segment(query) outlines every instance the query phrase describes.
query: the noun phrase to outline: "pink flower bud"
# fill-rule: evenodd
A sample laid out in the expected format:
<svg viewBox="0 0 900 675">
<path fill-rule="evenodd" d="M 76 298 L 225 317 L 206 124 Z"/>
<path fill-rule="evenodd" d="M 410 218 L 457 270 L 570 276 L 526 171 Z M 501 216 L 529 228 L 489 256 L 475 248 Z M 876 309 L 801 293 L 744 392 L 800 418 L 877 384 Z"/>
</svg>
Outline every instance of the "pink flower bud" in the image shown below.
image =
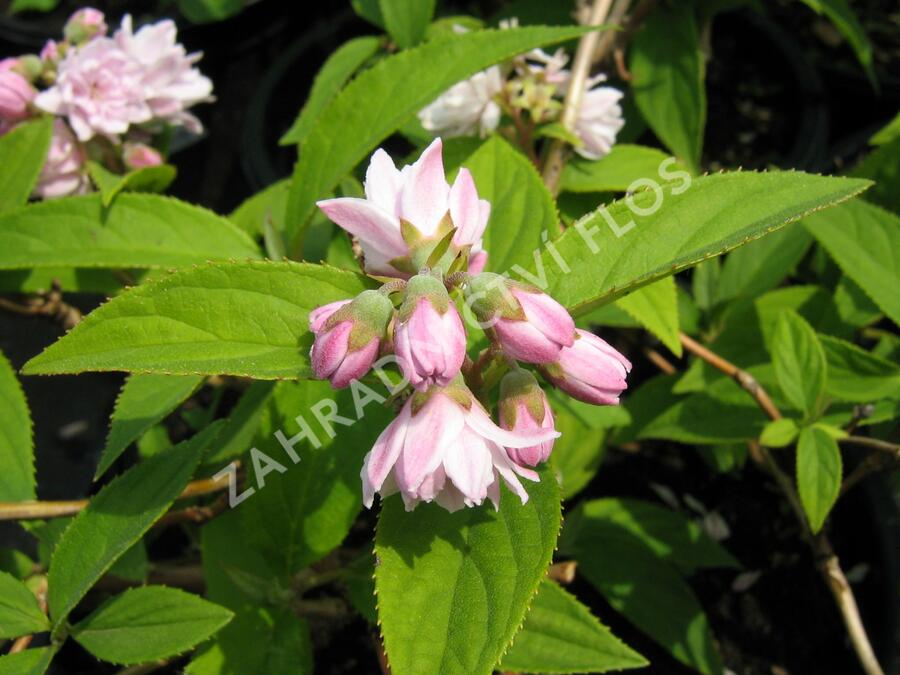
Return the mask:
<svg viewBox="0 0 900 675">
<path fill-rule="evenodd" d="M 48 40 L 39 53 L 40 59 L 45 62 L 52 63 L 58 61 L 61 55 L 59 45 L 55 40 Z"/>
<path fill-rule="evenodd" d="M 1 68 L 0 73 L 0 122 L 11 123 L 21 121 L 30 115 L 29 105 L 36 95 L 36 91 L 28 81 L 20 74 L 11 68 Z"/>
<path fill-rule="evenodd" d="M 576 329 L 576 339 L 572 347 L 562 348 L 558 361 L 543 367 L 542 372 L 551 382 L 574 398 L 589 403 L 599 405 L 615 405 L 619 403 L 619 396 L 627 387 L 626 378 L 631 369 L 631 363 L 621 354 L 602 339 L 585 330 Z"/>
<path fill-rule="evenodd" d="M 537 381 L 531 373 L 522 369 L 516 369 L 507 374 L 501 382 L 500 389 L 499 418 L 501 427 L 516 433 L 525 434 L 555 429 L 554 417 L 546 396 Z M 551 453 L 555 440 L 551 438 L 541 443 L 522 448 L 506 447 L 510 460 L 519 465 L 534 466 L 547 460 Z"/>
<path fill-rule="evenodd" d="M 564 307 L 539 289 L 509 280 L 499 275 L 484 272 L 469 283 L 466 290 L 467 300 L 478 318 L 486 327 L 492 328 L 505 353 L 518 360 L 530 363 L 551 363 L 559 358 L 560 350 L 573 344 L 575 332 L 574 321 Z"/>
<path fill-rule="evenodd" d="M 403 303 L 400 309 L 394 335 L 394 347 L 403 374 L 416 389 L 423 390 L 432 385 L 445 386 L 459 373 L 465 358 L 466 333 L 458 312 L 441 281 L 427 274 L 421 274 L 414 277 L 408 282 Z"/>
<path fill-rule="evenodd" d="M 127 167 L 131 169 L 138 169 L 147 167 L 160 166 L 163 162 L 163 158 L 159 151 L 152 147 L 142 143 L 136 143 L 126 142 L 123 146 L 123 159 Z"/>
<path fill-rule="evenodd" d="M 524 447 L 542 443 L 560 435 L 553 430 L 536 430 L 524 433 L 506 431 L 497 426 L 460 379 L 445 388 L 434 387 L 427 392 L 418 392 L 409 398 L 398 416 L 382 433 L 365 459 L 361 474 L 365 506 L 371 507 L 376 492 L 383 498 L 399 490 L 407 510 L 412 510 L 421 502 L 435 501 L 449 511 L 480 505 L 487 497 L 499 508 L 501 478 L 524 504 L 529 497 L 518 477 L 539 481 L 539 474 L 510 461 L 503 447 Z"/>
<path fill-rule="evenodd" d="M 68 20 L 64 28 L 64 34 L 66 39 L 75 44 L 79 44 L 99 36 L 106 35 L 108 27 L 105 22 L 105 15 L 100 11 L 93 8 L 83 8 L 75 12 Z"/>
<path fill-rule="evenodd" d="M 334 388 L 347 387 L 351 381 L 361 378 L 370 370 L 377 356 L 393 312 L 393 305 L 387 297 L 373 290 L 363 292 L 351 301 L 338 301 L 319 308 L 309 314 L 310 327 L 316 337 L 310 353 L 311 364 L 315 377 L 329 380 Z"/>
<path fill-rule="evenodd" d="M 84 193 L 89 188 L 89 181 L 84 169 L 85 157 L 84 151 L 64 121 L 57 118 L 54 123 L 49 152 L 34 191 L 34 196 L 41 199 L 46 199 Z"/>
</svg>

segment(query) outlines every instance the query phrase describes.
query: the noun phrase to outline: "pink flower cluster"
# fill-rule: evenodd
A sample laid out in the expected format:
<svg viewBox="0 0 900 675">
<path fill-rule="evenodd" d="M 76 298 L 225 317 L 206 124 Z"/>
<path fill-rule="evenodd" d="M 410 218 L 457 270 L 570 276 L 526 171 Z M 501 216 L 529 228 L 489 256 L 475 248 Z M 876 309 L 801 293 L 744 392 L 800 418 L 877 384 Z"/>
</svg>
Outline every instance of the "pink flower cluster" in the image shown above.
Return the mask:
<svg viewBox="0 0 900 675">
<path fill-rule="evenodd" d="M 161 164 L 164 157 L 151 145 L 155 136 L 170 126 L 180 125 L 195 133 L 203 130 L 199 121 L 187 109 L 198 103 L 211 100 L 212 84 L 194 65 L 202 55 L 189 53 L 178 43 L 176 25 L 168 19 L 133 30 L 131 17 L 126 15 L 118 28 L 110 37 L 103 12 L 86 7 L 71 16 L 64 29 L 65 40 L 48 42 L 39 54 L 0 61 L 0 136 L 19 123 L 44 113 L 55 115 L 53 137 L 47 160 L 35 191 L 35 197 L 48 198 L 84 192 L 91 188 L 83 166 L 88 157 L 102 158 L 109 169 L 117 172 Z"/>
<path fill-rule="evenodd" d="M 310 327 L 315 336 L 310 355 L 314 375 L 339 389 L 366 375 L 379 357 L 392 351 L 411 391 L 396 419 L 384 430 L 365 459 L 361 474 L 365 504 L 370 507 L 377 492 L 383 497 L 399 491 L 409 511 L 419 503 L 435 501 L 450 511 L 491 501 L 499 508 L 501 480 L 524 502 L 529 498 L 520 480 L 539 480 L 533 467 L 547 460 L 558 435 L 551 406 L 536 377 L 519 363 L 534 365 L 547 381 L 577 399 L 599 405 L 617 404 L 631 366 L 627 359 L 599 337 L 578 328 L 562 305 L 536 288 L 483 270 L 488 256 L 480 247 L 491 206 L 479 198 L 470 173 L 462 168 L 452 187 L 445 180 L 441 139 L 436 139 L 414 164 L 398 170 L 382 149 L 373 154 L 366 176 L 365 199 L 342 198 L 320 201 L 320 209 L 361 243 L 366 271 L 384 277 L 394 277 L 377 290 L 366 290 L 355 298 L 322 306 L 310 313 Z M 492 343 L 475 364 L 467 357 L 467 332 L 456 301 L 466 303 Z M 468 385 L 475 385 L 484 399 L 483 365 L 510 369 L 500 380 L 499 425 Z"/>
<path fill-rule="evenodd" d="M 568 57 L 562 48 L 552 55 L 536 48 L 503 66 L 494 66 L 454 85 L 418 114 L 422 127 L 436 135 L 453 136 L 488 135 L 502 123 L 502 112 L 520 124 L 529 123 L 536 125 L 556 121 L 562 108 L 561 102 L 569 83 Z M 590 79 L 580 105 L 573 131 L 582 143 L 574 149 L 585 158 L 595 160 L 609 153 L 624 123 L 620 101 L 623 95 L 618 89 L 607 86 L 597 86 L 607 78 L 601 74 Z"/>
</svg>

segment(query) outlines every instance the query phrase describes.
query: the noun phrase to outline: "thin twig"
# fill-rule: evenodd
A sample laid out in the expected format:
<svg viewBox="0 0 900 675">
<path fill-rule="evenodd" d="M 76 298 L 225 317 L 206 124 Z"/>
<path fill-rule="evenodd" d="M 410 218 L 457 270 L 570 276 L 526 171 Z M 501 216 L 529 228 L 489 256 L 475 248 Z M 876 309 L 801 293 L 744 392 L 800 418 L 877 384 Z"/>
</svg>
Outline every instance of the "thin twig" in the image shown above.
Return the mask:
<svg viewBox="0 0 900 675">
<path fill-rule="evenodd" d="M 567 585 L 572 583 L 576 577 L 577 565 L 577 561 L 571 560 L 552 564 L 548 570 L 547 575 L 548 578 L 562 585 Z"/>
<path fill-rule="evenodd" d="M 876 658 L 861 618 L 853 592 L 828 539 L 822 531 L 814 537 L 810 530 L 801 504 L 791 478 L 781 470 L 767 448 L 753 441 L 752 445 L 759 451 L 754 456 L 761 457 L 764 465 L 775 479 L 787 499 L 799 521 L 803 532 L 810 544 L 816 565 L 833 596 L 843 619 L 848 634 L 862 668 L 867 675 L 884 675 Z M 680 336 L 683 347 L 725 374 L 735 379 L 754 399 L 763 411 L 773 420 L 781 419 L 782 415 L 764 389 L 748 374 L 683 333 Z"/>
<path fill-rule="evenodd" d="M 69 330 L 79 323 L 83 317 L 80 310 L 64 302 L 61 289 L 58 281 L 54 280 L 51 290 L 44 293 L 32 295 L 26 299 L 24 304 L 19 304 L 0 297 L 0 309 L 27 316 L 46 316 L 60 324 L 65 330 Z"/>
<path fill-rule="evenodd" d="M 48 611 L 48 605 L 47 594 L 48 590 L 47 577 L 43 576 L 34 591 L 36 597 L 41 611 L 46 615 Z M 22 636 L 15 640 L 10 649 L 8 654 L 14 654 L 26 650 L 30 645 L 34 637 L 33 633 L 28 635 Z"/>
<path fill-rule="evenodd" d="M 0 521 L 9 520 L 40 520 L 74 515 L 86 508 L 90 500 L 48 501 L 0 502 Z M 227 475 L 218 480 L 211 478 L 197 480 L 189 483 L 177 499 L 184 499 L 216 493 L 228 488 L 229 483 Z M 241 463 L 236 461 L 231 463 L 237 469 Z"/>
<path fill-rule="evenodd" d="M 673 364 L 668 361 L 665 357 L 656 350 L 646 346 L 643 350 L 644 355 L 662 372 L 665 374 L 673 374 L 678 371 Z"/>
<path fill-rule="evenodd" d="M 900 467 L 900 459 L 879 451 L 875 451 L 865 458 L 843 481 L 841 487 L 840 495 L 844 494 L 865 478 L 874 473 L 886 470 L 894 469 Z"/>
<path fill-rule="evenodd" d="M 867 447 L 886 454 L 896 459 L 900 459 L 900 445 L 878 439 L 852 435 L 839 439 L 840 443 L 856 445 Z"/>
<path fill-rule="evenodd" d="M 576 123 L 593 58 L 600 36 L 599 31 L 593 31 L 581 37 L 576 52 L 561 115 L 559 121 L 565 129 L 572 131 Z M 554 138 L 550 143 L 544 164 L 542 177 L 545 184 L 555 197 L 559 192 L 560 182 L 568 151 L 566 142 Z M 593 26 L 598 26 L 606 22 L 613 0 L 594 0 L 587 24 Z"/>
<path fill-rule="evenodd" d="M 781 419 L 782 415 L 766 392 L 751 375 L 713 352 L 684 333 L 680 333 L 680 341 L 686 349 L 728 376 L 732 378 L 755 399 L 762 410 L 773 420 Z"/>
</svg>

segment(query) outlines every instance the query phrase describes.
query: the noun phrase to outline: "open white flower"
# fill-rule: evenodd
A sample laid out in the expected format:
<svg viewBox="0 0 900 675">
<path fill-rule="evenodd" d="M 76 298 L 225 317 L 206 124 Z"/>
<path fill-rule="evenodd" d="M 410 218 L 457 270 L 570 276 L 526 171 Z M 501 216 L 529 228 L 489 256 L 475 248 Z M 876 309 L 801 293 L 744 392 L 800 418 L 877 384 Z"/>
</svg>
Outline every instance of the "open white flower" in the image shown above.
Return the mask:
<svg viewBox="0 0 900 675">
<path fill-rule="evenodd" d="M 421 124 L 428 131 L 438 136 L 451 137 L 477 135 L 484 137 L 488 135 L 498 126 L 502 110 L 494 98 L 502 91 L 504 84 L 499 66 L 493 66 L 467 79 L 458 83 L 446 91 L 432 103 L 418 113 Z"/>
</svg>

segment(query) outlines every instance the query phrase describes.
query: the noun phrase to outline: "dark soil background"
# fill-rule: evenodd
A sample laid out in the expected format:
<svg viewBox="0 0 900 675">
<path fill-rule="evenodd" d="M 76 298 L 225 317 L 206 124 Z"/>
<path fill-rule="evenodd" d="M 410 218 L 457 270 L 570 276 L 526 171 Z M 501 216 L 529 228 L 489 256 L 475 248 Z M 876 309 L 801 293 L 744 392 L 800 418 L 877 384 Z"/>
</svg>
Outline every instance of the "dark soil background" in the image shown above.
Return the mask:
<svg viewBox="0 0 900 675">
<path fill-rule="evenodd" d="M 867 139 L 900 110 L 900 7 L 892 0 L 858 0 L 852 4 L 873 41 L 881 89 L 876 94 L 850 51 L 827 23 L 797 1 L 764 2 L 771 12 L 765 17 L 743 8 L 717 17 L 708 42 L 708 116 L 704 157 L 707 168 L 775 166 L 827 173 L 848 167 L 865 151 Z M 612 451 L 586 496 L 627 496 L 658 499 L 649 484 L 664 485 L 679 497 L 688 494 L 723 516 L 732 534 L 723 544 L 759 579 L 745 591 L 733 592 L 734 572 L 703 572 L 691 581 L 707 612 L 727 668 L 741 675 L 859 673 L 838 615 L 789 514 L 766 478 L 751 466 L 730 475 L 717 474 L 691 448 L 649 443 L 637 455 Z M 181 20 L 181 38 L 189 50 L 203 50 L 202 70 L 214 80 L 217 103 L 198 108 L 207 134 L 180 149 L 173 159 L 179 171 L 172 193 L 225 214 L 253 192 L 290 173 L 296 150 L 277 147 L 277 139 L 292 123 L 323 60 L 346 39 L 375 31 L 349 11 L 349 3 L 290 3 L 262 0 L 235 18 L 214 25 L 192 26 Z M 40 498 L 75 498 L 87 495 L 121 377 L 112 373 L 72 377 L 22 378 L 35 423 Z M 881 662 L 891 673 L 900 674 L 900 624 L 896 602 L 900 542 L 897 504 L 889 484 L 879 478 L 852 490 L 834 513 L 830 534 L 846 571 L 854 571 L 854 589 Z M 317 673 L 376 672 L 372 630 L 361 619 L 339 626 L 314 626 Z M 7 0 L 0 0 L 0 56 L 37 51 L 48 37 L 56 37 L 74 2 L 50 16 L 7 17 Z M 17 368 L 59 337 L 62 330 L 46 320 L 0 314 L 0 347 Z M 690 673 L 613 611 L 589 585 L 578 580 L 572 587 L 621 638 L 650 658 L 652 673 Z M 60 675 L 117 672 L 99 664 L 71 641 L 49 671 Z M 108 12 L 112 26 L 127 4 L 138 20 L 151 14 L 158 2 L 95 2 Z M 502 5 L 498 2 L 444 3 L 444 14 L 478 11 L 488 16 Z M 167 557 L 182 552 L 188 542 L 174 535 L 153 543 L 152 553 Z M 0 546 L 29 545 L 28 538 L 17 527 L 0 526 Z M 358 546 L 371 542 L 374 521 L 368 513 L 351 536 Z M 76 297 L 68 300 L 86 311 L 97 305 L 100 297 Z M 638 367 L 633 386 L 654 373 Z"/>
</svg>

